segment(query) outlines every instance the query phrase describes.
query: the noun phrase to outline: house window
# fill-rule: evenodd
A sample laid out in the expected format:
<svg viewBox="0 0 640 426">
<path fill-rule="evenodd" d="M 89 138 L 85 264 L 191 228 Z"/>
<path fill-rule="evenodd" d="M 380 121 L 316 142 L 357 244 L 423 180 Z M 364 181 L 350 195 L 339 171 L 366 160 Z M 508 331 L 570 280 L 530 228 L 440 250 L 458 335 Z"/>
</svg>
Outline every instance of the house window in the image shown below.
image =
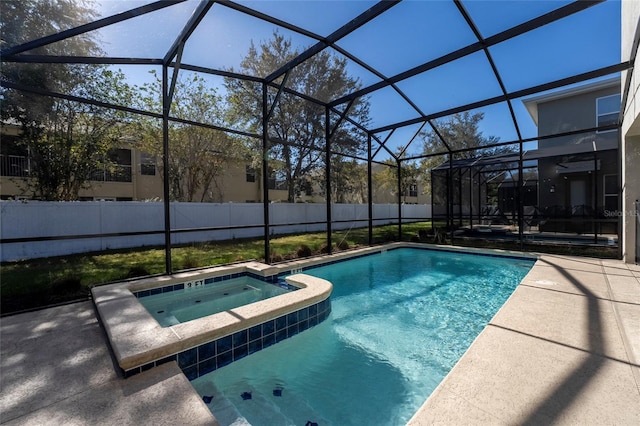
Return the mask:
<svg viewBox="0 0 640 426">
<path fill-rule="evenodd" d="M 149 176 L 156 176 L 156 155 L 151 154 L 143 152 L 141 154 L 140 166 L 141 168 L 141 174 Z"/>
<path fill-rule="evenodd" d="M 30 174 L 31 165 L 28 150 L 23 146 L 18 143 L 18 137 L 2 135 L 2 143 L 0 146 L 0 176 L 23 177 L 28 177 Z"/>
<path fill-rule="evenodd" d="M 412 197 L 417 197 L 418 195 L 418 193 L 417 184 L 413 183 L 415 184 L 410 184 L 409 189 L 409 196 Z"/>
<path fill-rule="evenodd" d="M 608 125 L 617 124 L 619 116 L 621 99 L 620 101 L 620 94 L 616 94 L 610 96 L 602 97 L 596 99 L 596 125 L 599 127 Z M 599 131 L 598 133 L 616 131 L 612 130 Z"/>
<path fill-rule="evenodd" d="M 278 171 L 271 169 L 269 174 L 268 183 L 268 189 L 281 190 L 285 190 L 287 189 L 285 177 L 283 171 Z"/>
<path fill-rule="evenodd" d="M 250 166 L 246 166 L 246 182 L 252 182 L 252 183 L 256 181 L 256 173 L 254 168 Z"/>
<path fill-rule="evenodd" d="M 604 189 L 603 193 L 604 201 L 604 210 L 611 212 L 617 211 L 618 207 L 618 182 L 617 175 L 614 174 L 610 175 L 603 175 L 603 185 Z"/>
<path fill-rule="evenodd" d="M 115 182 L 132 182 L 131 167 L 131 149 L 112 149 L 107 154 L 107 162 L 101 167 L 93 171 L 91 174 L 90 180 L 94 181 Z"/>
</svg>

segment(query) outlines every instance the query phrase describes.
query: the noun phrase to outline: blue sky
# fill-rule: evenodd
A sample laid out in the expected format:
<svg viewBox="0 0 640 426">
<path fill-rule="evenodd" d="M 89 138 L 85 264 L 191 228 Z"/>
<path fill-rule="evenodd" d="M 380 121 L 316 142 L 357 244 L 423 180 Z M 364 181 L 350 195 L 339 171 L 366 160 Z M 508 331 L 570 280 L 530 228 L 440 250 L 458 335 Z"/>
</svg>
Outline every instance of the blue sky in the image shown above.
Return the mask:
<svg viewBox="0 0 640 426">
<path fill-rule="evenodd" d="M 508 91 L 518 90 L 620 62 L 620 0 L 610 0 L 573 16 L 489 48 Z M 451 0 L 418 0 L 403 2 L 336 43 L 388 77 L 477 41 Z M 401 82 L 397 85 L 426 114 L 499 95 L 501 91 L 483 52 L 479 52 Z M 237 68 L 252 41 L 267 41 L 276 28 L 272 25 L 216 4 L 189 40 L 184 51 L 183 62 L 215 68 Z M 98 31 L 109 56 L 162 57 L 199 1 L 189 1 Z M 239 3 L 305 28 L 324 37 L 373 5 L 374 1 L 243 1 Z M 569 3 L 565 1 L 504 0 L 500 1 L 462 0 L 483 37 L 487 37 Z M 387 88 L 371 95 L 372 128 L 378 127 L 417 117 L 418 113 L 404 102 L 394 90 Z M 484 108 L 483 132 L 506 141 L 518 138 L 505 103 Z M 108 0 L 100 2 L 100 12 L 104 17 L 151 1 Z M 514 101 L 514 107 L 524 137 L 535 137 L 536 129 L 520 101 Z M 360 78 L 365 87 L 380 79 L 350 61 L 349 72 Z M 150 80 L 146 75 L 149 67 L 121 67 L 137 85 Z M 313 39 L 279 28 L 300 51 L 315 43 Z M 418 129 L 415 125 L 396 131 L 391 145 L 403 144 Z"/>
</svg>

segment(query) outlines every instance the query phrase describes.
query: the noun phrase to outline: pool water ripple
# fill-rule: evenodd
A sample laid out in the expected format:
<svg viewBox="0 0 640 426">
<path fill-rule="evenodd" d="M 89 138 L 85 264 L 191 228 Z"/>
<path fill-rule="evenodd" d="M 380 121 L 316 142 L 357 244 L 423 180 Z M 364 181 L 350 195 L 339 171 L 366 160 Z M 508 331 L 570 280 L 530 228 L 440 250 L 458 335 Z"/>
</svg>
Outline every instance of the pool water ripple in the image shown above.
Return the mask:
<svg viewBox="0 0 640 426">
<path fill-rule="evenodd" d="M 414 249 L 398 249 L 304 272 L 328 280 L 334 284 L 331 315 L 325 322 L 278 344 L 193 381 L 194 387 L 203 395 L 213 393 L 234 408 L 236 414 L 229 416 L 209 405 L 221 424 L 231 424 L 239 419 L 255 426 L 298 425 L 311 421 L 324 425 L 401 425 L 406 423 L 453 366 L 533 265 L 533 261 Z M 238 399 L 243 388 L 251 389 L 260 397 L 251 403 Z M 281 398 L 271 395 L 276 382 L 283 387 Z"/>
</svg>

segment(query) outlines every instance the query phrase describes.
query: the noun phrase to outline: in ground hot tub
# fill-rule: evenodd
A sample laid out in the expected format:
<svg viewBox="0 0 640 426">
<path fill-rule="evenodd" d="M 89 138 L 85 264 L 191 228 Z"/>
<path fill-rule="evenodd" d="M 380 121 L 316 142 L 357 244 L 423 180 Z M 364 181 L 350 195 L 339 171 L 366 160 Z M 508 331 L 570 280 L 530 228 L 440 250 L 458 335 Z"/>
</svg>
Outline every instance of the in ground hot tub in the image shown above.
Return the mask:
<svg viewBox="0 0 640 426">
<path fill-rule="evenodd" d="M 280 295 L 298 289 L 282 280 L 275 282 L 268 282 L 246 275 L 235 278 L 219 277 L 196 280 L 178 284 L 134 292 L 140 302 L 158 322 L 161 326 L 166 327 L 225 311 Z"/>
<path fill-rule="evenodd" d="M 303 274 L 290 265 L 276 267 L 256 262 L 217 267 L 165 276 L 151 277 L 92 288 L 93 299 L 117 361 L 125 378 L 166 362 L 176 361 L 187 377 L 191 380 L 296 334 L 325 320 L 330 312 L 331 282 Z M 143 304 L 146 298 L 150 301 L 151 313 Z M 154 306 L 154 295 L 164 303 Z"/>
</svg>

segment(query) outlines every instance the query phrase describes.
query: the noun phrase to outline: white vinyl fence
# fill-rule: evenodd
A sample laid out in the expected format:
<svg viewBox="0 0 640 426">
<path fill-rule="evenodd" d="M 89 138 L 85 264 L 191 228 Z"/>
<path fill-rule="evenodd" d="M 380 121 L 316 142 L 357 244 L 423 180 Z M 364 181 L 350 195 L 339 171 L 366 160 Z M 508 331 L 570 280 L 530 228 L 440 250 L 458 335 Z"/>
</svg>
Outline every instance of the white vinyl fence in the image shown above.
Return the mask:
<svg viewBox="0 0 640 426">
<path fill-rule="evenodd" d="M 76 202 L 0 201 L 0 237 L 3 241 L 0 247 L 0 261 L 8 261 L 132 247 L 164 245 L 164 207 L 162 202 Z M 264 236 L 263 203 L 178 203 L 170 204 L 170 213 L 172 234 L 171 241 L 175 244 Z M 326 220 L 326 204 L 302 204 L 274 203 L 269 205 L 270 232 L 274 235 L 279 234 L 326 231 L 326 223 L 304 224 L 311 222 L 322 222 Z M 333 230 L 367 227 L 368 206 L 364 204 L 333 204 L 332 209 Z M 373 205 L 374 226 L 396 222 L 397 204 Z M 403 223 L 431 218 L 431 205 L 402 205 Z M 115 235 L 113 234 L 149 232 L 142 235 Z M 201 228 L 218 228 L 228 228 L 219 230 L 206 230 Z M 197 229 L 192 232 L 180 232 L 187 229 Z M 235 227 L 254 226 L 248 229 Z M 27 241 L 13 242 L 18 239 Z M 41 241 L 35 240 L 50 237 Z"/>
</svg>

